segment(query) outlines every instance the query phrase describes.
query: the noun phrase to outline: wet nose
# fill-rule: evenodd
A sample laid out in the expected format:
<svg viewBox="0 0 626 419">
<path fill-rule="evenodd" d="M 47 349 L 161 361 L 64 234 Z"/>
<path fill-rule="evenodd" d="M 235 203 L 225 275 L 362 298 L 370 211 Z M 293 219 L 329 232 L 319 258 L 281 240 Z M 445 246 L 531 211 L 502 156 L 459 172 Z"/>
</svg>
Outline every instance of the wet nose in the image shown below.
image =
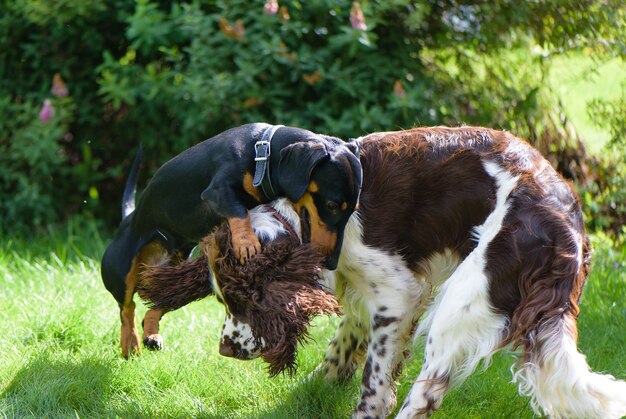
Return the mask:
<svg viewBox="0 0 626 419">
<path fill-rule="evenodd" d="M 220 355 L 228 357 L 233 357 L 234 353 L 233 348 L 229 345 L 222 342 L 220 342 L 219 349 L 219 351 Z"/>
</svg>

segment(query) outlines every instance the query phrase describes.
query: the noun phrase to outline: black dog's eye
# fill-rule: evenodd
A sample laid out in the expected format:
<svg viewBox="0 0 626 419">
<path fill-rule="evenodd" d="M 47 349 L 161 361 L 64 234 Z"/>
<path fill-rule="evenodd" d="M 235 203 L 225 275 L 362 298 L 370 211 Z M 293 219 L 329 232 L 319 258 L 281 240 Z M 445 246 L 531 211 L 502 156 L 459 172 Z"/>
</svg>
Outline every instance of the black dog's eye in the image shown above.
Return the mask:
<svg viewBox="0 0 626 419">
<path fill-rule="evenodd" d="M 327 203 L 327 207 L 329 211 L 334 212 L 336 212 L 339 208 L 339 206 L 336 202 L 332 201 L 328 201 Z"/>
</svg>

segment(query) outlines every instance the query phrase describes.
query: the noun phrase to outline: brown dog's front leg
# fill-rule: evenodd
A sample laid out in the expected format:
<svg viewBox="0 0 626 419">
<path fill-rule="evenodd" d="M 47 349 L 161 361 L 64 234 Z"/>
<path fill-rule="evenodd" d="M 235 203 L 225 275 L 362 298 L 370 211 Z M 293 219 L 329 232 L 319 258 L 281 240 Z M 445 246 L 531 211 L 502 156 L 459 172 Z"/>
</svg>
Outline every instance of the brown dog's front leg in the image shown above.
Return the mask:
<svg viewBox="0 0 626 419">
<path fill-rule="evenodd" d="M 250 258 L 261 251 L 261 246 L 258 238 L 252 229 L 249 214 L 246 217 L 242 218 L 233 217 L 228 219 L 229 227 L 231 231 L 232 243 L 236 258 L 238 259 L 243 266 Z"/>
</svg>

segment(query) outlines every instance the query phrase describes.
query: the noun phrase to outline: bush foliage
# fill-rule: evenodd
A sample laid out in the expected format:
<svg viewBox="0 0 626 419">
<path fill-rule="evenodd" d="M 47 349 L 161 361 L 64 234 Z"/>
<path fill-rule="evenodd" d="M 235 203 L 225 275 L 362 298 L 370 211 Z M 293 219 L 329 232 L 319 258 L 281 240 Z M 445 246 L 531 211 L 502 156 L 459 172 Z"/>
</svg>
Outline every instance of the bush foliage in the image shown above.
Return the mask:
<svg viewBox="0 0 626 419">
<path fill-rule="evenodd" d="M 354 2 L 347 0 L 269 1 L 66 0 L 62 1 L 0 0 L 0 128 L 0 199 L 2 230 L 56 222 L 78 213 L 89 213 L 115 224 L 125 173 L 139 143 L 145 150 L 144 178 L 169 157 L 194 143 L 236 125 L 257 120 L 294 125 L 347 138 L 370 132 L 436 124 L 477 124 L 507 129 L 534 142 L 558 164 L 580 177 L 581 156 L 574 152 L 580 144 L 559 115 L 559 109 L 545 89 L 544 76 L 552 55 L 581 48 L 607 58 L 625 53 L 625 5 L 617 1 L 540 1 L 536 2 L 431 0 L 416 2 L 407 0 Z M 624 124 L 625 118 L 616 104 L 598 103 L 598 117 Z M 55 113 L 46 123 L 39 112 L 45 99 L 50 99 Z M 605 184 L 590 182 L 595 185 L 605 193 Z"/>
</svg>

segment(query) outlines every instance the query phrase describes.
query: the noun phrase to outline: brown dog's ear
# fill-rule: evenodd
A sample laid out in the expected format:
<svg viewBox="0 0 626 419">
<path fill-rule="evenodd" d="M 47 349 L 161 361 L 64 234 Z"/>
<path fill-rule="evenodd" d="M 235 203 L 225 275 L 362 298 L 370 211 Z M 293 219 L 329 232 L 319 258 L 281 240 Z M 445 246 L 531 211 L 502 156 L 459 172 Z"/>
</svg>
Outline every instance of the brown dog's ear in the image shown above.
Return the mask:
<svg viewBox="0 0 626 419">
<path fill-rule="evenodd" d="M 330 155 L 324 144 L 317 142 L 298 142 L 290 145 L 282 149 L 280 153 L 279 170 L 279 182 L 286 196 L 293 202 L 297 202 L 305 192 L 308 186 L 313 169 L 325 158 Z"/>
</svg>

